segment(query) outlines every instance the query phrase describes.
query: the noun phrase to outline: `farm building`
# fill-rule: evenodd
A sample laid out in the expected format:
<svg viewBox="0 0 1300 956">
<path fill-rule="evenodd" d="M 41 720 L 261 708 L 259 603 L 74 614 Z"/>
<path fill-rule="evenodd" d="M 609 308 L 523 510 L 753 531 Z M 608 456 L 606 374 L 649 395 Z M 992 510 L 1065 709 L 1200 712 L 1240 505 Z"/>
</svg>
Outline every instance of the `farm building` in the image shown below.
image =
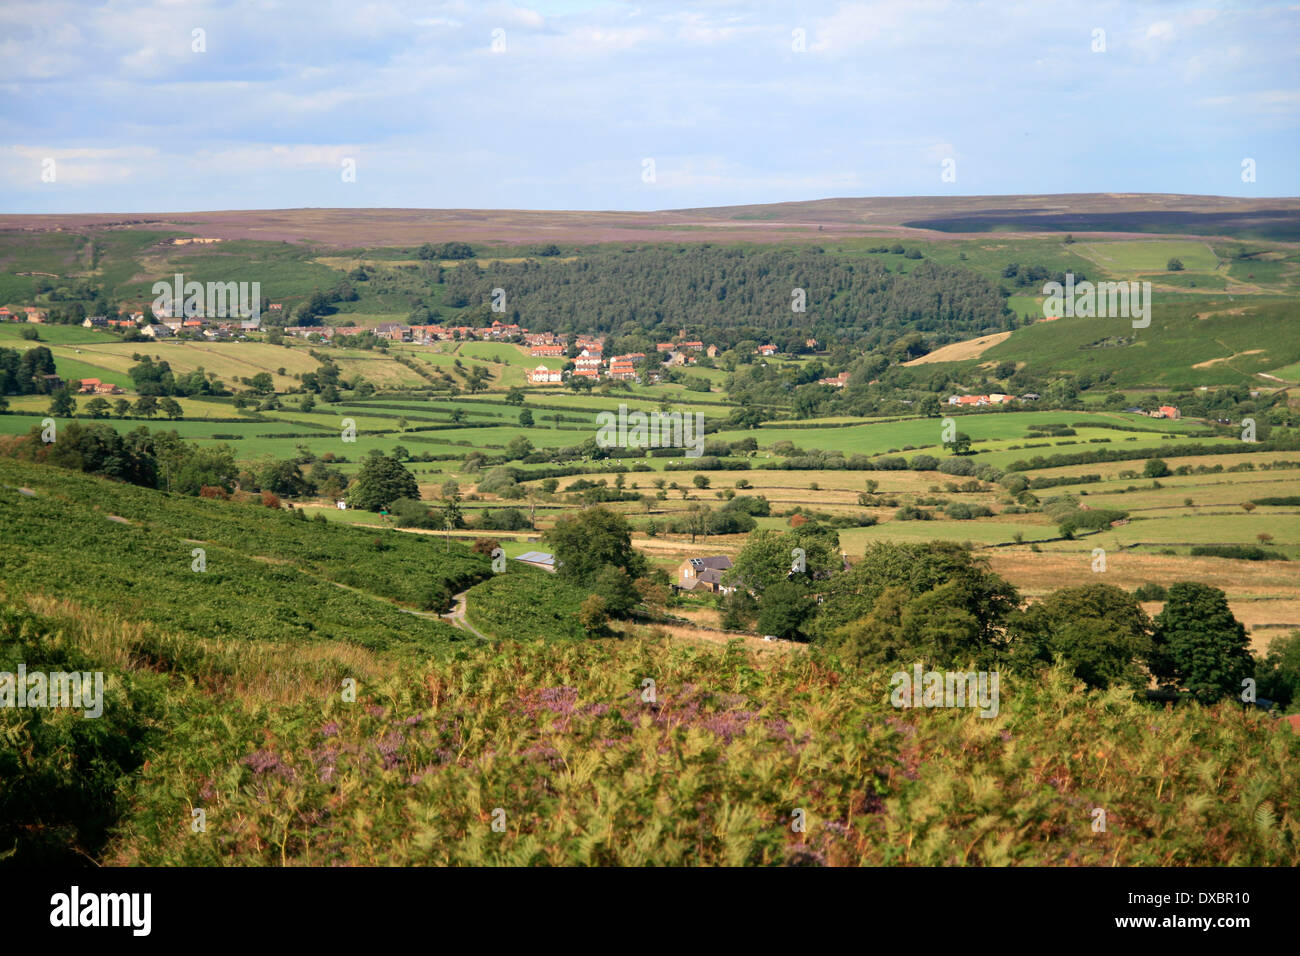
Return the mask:
<svg viewBox="0 0 1300 956">
<path fill-rule="evenodd" d="M 518 556 L 514 559 L 522 563 L 535 567 L 539 567 L 546 571 L 554 573 L 555 569 L 555 559 L 553 554 L 535 551 L 528 551 Z"/>
<path fill-rule="evenodd" d="M 687 558 L 678 568 L 678 580 L 675 585 L 676 589 L 691 591 L 706 591 L 712 593 L 731 593 L 735 588 L 722 585 L 723 574 L 734 566 L 730 557 L 725 554 Z"/>
</svg>

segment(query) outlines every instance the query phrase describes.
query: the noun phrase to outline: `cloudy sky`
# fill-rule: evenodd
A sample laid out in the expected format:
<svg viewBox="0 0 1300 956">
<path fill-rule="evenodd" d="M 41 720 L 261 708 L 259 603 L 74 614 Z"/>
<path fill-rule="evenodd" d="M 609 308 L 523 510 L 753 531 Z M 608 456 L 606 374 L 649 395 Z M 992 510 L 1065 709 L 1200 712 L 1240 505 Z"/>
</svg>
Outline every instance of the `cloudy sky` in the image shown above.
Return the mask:
<svg viewBox="0 0 1300 956">
<path fill-rule="evenodd" d="M 1300 190 L 1300 6 L 1285 3 L 906 0 L 839 2 L 540 0 L 531 3 L 356 0 L 96 3 L 4 0 L 0 14 L 0 212 L 137 212 L 302 207 L 423 207 L 659 209 L 846 196 L 1138 191 L 1294 197 Z M 1245 159 L 1254 159 L 1255 182 L 1242 182 Z"/>
</svg>

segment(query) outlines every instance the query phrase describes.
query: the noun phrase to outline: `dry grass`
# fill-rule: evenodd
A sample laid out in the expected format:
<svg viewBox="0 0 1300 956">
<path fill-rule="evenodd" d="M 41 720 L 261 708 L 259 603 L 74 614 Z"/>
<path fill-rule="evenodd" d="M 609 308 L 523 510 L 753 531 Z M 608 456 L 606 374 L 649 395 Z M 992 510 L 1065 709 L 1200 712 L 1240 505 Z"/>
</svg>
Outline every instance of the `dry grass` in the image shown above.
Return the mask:
<svg viewBox="0 0 1300 956">
<path fill-rule="evenodd" d="M 907 367 L 934 363 L 962 361 L 979 357 L 987 350 L 1009 338 L 1012 333 L 1008 331 L 993 334 L 944 346 L 924 356 L 904 363 Z"/>
</svg>

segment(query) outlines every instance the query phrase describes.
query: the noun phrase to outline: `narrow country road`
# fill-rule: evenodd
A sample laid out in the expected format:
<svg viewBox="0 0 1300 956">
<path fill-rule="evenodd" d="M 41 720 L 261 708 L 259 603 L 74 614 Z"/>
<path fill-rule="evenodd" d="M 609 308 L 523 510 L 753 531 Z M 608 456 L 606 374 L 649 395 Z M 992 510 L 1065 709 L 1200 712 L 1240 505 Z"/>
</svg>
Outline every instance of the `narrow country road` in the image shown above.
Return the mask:
<svg viewBox="0 0 1300 956">
<path fill-rule="evenodd" d="M 466 616 L 467 592 L 460 592 L 454 596 L 455 604 L 452 611 L 442 615 L 443 619 L 448 620 L 453 626 L 467 630 L 483 641 L 491 640 L 469 623 Z"/>
</svg>

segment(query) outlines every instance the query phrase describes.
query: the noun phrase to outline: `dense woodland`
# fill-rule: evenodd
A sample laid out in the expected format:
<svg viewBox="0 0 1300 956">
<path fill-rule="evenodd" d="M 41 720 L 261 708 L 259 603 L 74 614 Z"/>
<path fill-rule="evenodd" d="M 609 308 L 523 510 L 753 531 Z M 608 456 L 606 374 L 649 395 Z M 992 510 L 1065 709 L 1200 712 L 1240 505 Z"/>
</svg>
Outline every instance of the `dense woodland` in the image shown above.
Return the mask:
<svg viewBox="0 0 1300 956">
<path fill-rule="evenodd" d="M 445 272 L 446 304 L 458 308 L 490 302 L 493 288 L 504 288 L 510 321 L 525 321 L 531 330 L 644 334 L 663 339 L 682 329 L 705 330 L 724 349 L 748 339 L 758 342 L 772 341 L 800 352 L 809 336 L 828 342 L 867 340 L 868 344 L 891 341 L 906 331 L 920 331 L 954 339 L 1005 328 L 1010 316 L 999 288 L 976 273 L 921 260 L 908 272 L 873 261 L 844 259 L 815 248 L 746 249 L 705 244 L 695 247 L 651 247 L 595 253 L 572 261 L 493 263 L 486 269 L 468 261 Z M 792 307 L 794 289 L 806 292 L 806 312 L 796 312 Z"/>
</svg>

